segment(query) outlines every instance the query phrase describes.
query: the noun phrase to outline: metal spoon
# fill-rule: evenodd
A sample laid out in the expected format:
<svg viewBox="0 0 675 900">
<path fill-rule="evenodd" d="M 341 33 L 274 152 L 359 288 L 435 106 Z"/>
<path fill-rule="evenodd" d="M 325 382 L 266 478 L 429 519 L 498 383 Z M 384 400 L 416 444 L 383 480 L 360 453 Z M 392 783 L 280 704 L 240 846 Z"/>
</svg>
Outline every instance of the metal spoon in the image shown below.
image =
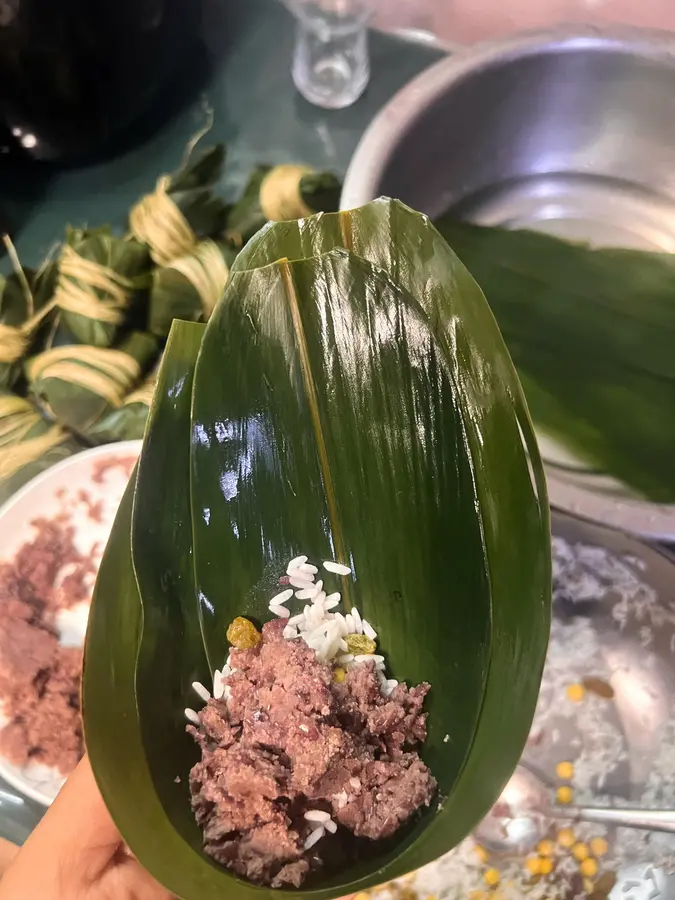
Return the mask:
<svg viewBox="0 0 675 900">
<path fill-rule="evenodd" d="M 650 810 L 630 808 L 565 806 L 551 805 L 550 790 L 536 774 L 523 765 L 519 765 L 492 810 L 474 831 L 475 838 L 491 851 L 503 853 L 524 853 L 532 849 L 548 830 L 551 820 L 584 821 L 647 830 L 675 833 L 675 810 Z"/>
</svg>

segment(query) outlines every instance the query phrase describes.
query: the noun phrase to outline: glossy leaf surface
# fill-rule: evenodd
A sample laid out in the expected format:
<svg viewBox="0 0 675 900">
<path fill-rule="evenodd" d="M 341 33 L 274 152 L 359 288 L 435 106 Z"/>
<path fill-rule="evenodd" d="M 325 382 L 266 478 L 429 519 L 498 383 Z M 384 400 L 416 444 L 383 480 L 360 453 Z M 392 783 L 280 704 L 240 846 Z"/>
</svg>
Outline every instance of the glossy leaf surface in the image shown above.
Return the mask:
<svg viewBox="0 0 675 900">
<path fill-rule="evenodd" d="M 129 821 L 123 800 L 110 796 L 116 762 L 100 741 L 101 719 L 90 718 L 86 736 L 96 744 L 106 797 L 125 838 L 141 861 L 177 895 L 194 900 L 231 894 L 248 897 L 277 894 L 242 883 L 201 854 L 184 782 L 198 753 L 184 737 L 183 711 L 194 675 L 221 666 L 227 651 L 224 629 L 237 614 L 267 620 L 267 606 L 290 557 L 304 552 L 317 561 L 334 557 L 351 563 L 354 578 L 325 577 L 375 625 L 391 676 L 411 682 L 430 681 L 429 737 L 422 753 L 440 783 L 443 798 L 377 854 L 331 872 L 299 895 L 327 898 L 373 885 L 426 863 L 459 842 L 493 802 L 521 752 L 531 722 L 547 642 L 550 583 L 548 517 L 541 468 L 519 386 L 501 338 L 479 289 L 431 225 L 401 205 L 382 200 L 354 213 L 276 225 L 251 242 L 239 258 L 223 298 L 205 329 L 195 370 L 191 413 L 185 401 L 195 344 L 176 341 L 185 324 L 174 326 L 158 379 L 163 387 L 154 401 L 135 491 L 132 550 L 118 534 L 131 524 L 121 511 L 109 553 L 133 556 L 137 588 L 129 602 L 136 612 L 142 596 L 144 631 L 116 637 L 108 653 L 128 655 L 119 671 L 135 670 L 136 695 L 126 682 L 128 715 L 115 721 L 132 729 L 134 752 L 141 753 L 156 829 Z M 102 642 L 103 613 L 97 612 L 89 632 L 87 659 Z M 102 574 L 94 606 L 102 606 L 119 587 Z M 171 835 L 171 863 L 155 854 L 156 834 Z M 84 680 L 102 678 L 88 662 Z M 97 685 L 99 702 L 112 686 Z"/>
</svg>

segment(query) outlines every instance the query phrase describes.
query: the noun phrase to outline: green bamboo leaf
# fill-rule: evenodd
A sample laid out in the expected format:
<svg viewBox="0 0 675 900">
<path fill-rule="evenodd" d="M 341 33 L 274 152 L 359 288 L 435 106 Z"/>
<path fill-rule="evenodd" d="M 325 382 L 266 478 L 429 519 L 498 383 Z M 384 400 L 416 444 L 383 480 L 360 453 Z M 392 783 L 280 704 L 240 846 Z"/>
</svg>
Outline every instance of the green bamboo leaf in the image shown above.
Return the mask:
<svg viewBox="0 0 675 900">
<path fill-rule="evenodd" d="M 142 848 L 143 863 L 159 881 L 175 883 L 177 896 L 202 900 L 222 900 L 222 894 L 215 890 L 208 868 L 168 819 L 154 785 L 143 744 L 135 693 L 136 663 L 143 626 L 143 611 L 132 562 L 130 537 L 136 472 L 134 472 L 119 509 L 100 569 L 91 609 L 84 654 L 82 693 L 82 707 L 86 746 L 98 786 L 114 821 L 131 847 Z"/>
<path fill-rule="evenodd" d="M 193 847 L 201 848 L 201 836 L 190 811 L 186 775 L 194 761 L 194 741 L 186 734 L 183 710 L 194 704 L 195 696 L 191 686 L 194 681 L 212 683 L 201 640 L 191 551 L 192 533 L 189 492 L 185 488 L 190 478 L 190 410 L 194 370 L 204 326 L 178 321 L 170 334 L 165 360 L 159 371 L 153 406 L 139 463 L 132 524 L 132 558 L 143 609 L 143 629 L 137 663 L 136 686 L 141 735 L 157 793 L 171 822 L 186 824 L 185 832 Z M 178 775 L 183 777 L 181 784 L 174 781 Z"/>
<path fill-rule="evenodd" d="M 535 698 L 527 678 L 513 680 L 513 672 L 520 670 L 520 654 L 536 653 L 542 633 L 548 633 L 550 559 L 541 553 L 542 538 L 549 533 L 547 495 L 540 458 L 520 384 L 497 326 L 480 288 L 431 223 L 399 202 L 383 198 L 358 209 L 303 221 L 272 224 L 253 238 L 237 257 L 232 272 L 264 266 L 283 256 L 299 259 L 343 246 L 381 267 L 418 299 L 453 371 L 453 387 L 464 426 L 477 489 L 493 596 L 492 609 L 494 632 L 505 634 L 513 628 L 519 629 L 519 645 L 500 640 L 494 644 L 484 708 L 470 759 L 453 796 L 446 803 L 459 832 L 470 819 L 471 804 L 466 806 L 464 788 L 487 809 L 491 802 L 490 784 L 477 775 L 498 747 L 504 774 L 514 767 L 522 750 L 522 736 L 533 714 Z M 523 540 L 516 546 L 503 538 L 512 529 L 522 530 Z M 522 449 L 524 443 L 532 463 L 533 486 Z M 512 680 L 509 702 L 504 701 L 503 680 Z M 533 489 L 535 501 L 520 507 L 520 499 Z M 518 606 L 517 597 L 532 596 L 532 605 Z M 442 852 L 444 834 L 438 831 L 437 855 Z"/>
<path fill-rule="evenodd" d="M 132 552 L 145 618 L 138 661 L 127 643 L 125 663 L 137 676 L 125 675 L 127 716 L 105 726 L 100 718 L 85 724 L 88 741 L 100 742 L 97 763 L 105 769 L 106 799 L 132 851 L 171 891 L 188 900 L 211 900 L 230 892 L 252 899 L 268 892 L 240 882 L 202 854 L 183 783 L 190 767 L 182 717 L 187 687 L 206 650 L 209 672 L 223 663 L 226 652 L 225 627 L 238 614 L 267 620 L 269 598 L 289 557 L 304 551 L 317 560 L 336 556 L 350 561 L 357 577 L 341 584 L 346 601 L 356 603 L 377 629 L 392 674 L 399 679 L 431 682 L 429 733 L 423 756 L 440 782 L 443 801 L 365 857 L 326 873 L 312 890 L 292 893 L 320 900 L 367 887 L 430 861 L 462 838 L 495 799 L 517 759 L 529 730 L 546 648 L 550 583 L 548 518 L 540 464 L 517 379 L 485 301 L 461 265 L 426 220 L 403 208 L 375 204 L 353 214 L 269 229 L 246 250 L 204 332 L 194 377 L 191 417 L 186 408 L 188 369 L 173 338 L 165 353 L 136 488 L 132 551 L 118 535 L 130 526 L 130 512 L 120 513 L 115 557 L 121 572 Z M 115 747 L 104 751 L 99 729 L 137 729 L 128 741 L 142 757 L 143 790 L 153 814 L 130 823 L 131 796 L 112 797 Z M 103 645 L 104 616 L 90 626 L 86 658 Z M 121 583 L 101 574 L 94 605 L 102 606 Z M 107 684 L 92 677 L 100 704 L 120 685 Z M 157 703 L 157 680 L 168 681 L 167 696 Z M 156 847 L 164 835 L 172 850 L 160 859 Z M 186 439 L 190 439 L 190 486 L 186 477 Z M 303 248 L 301 232 L 310 230 L 315 237 Z M 139 625 L 134 623 L 133 648 L 139 648 Z M 139 591 L 128 601 L 138 614 Z M 362 231 L 361 243 L 343 238 Z M 120 665 L 118 645 L 108 651 Z"/>
<path fill-rule="evenodd" d="M 484 289 L 504 335 L 524 385 L 536 427 L 574 453 L 588 467 L 609 474 L 649 500 L 666 503 L 675 501 L 672 449 L 675 444 L 675 423 L 663 412 L 675 403 L 675 356 L 671 351 L 675 336 L 675 307 L 672 301 L 675 284 L 675 256 L 622 249 L 597 249 L 529 231 L 510 231 L 443 219 L 438 227 Z"/>
</svg>

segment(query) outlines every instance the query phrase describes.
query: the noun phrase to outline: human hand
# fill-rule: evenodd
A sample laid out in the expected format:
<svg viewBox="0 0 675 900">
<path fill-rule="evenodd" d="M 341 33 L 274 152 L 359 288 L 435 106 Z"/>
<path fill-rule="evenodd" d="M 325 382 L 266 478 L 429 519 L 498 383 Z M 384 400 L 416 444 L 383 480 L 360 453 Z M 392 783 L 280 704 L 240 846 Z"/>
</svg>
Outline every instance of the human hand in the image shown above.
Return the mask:
<svg viewBox="0 0 675 900">
<path fill-rule="evenodd" d="M 0 900 L 123 900 L 171 900 L 172 895 L 159 885 L 124 848 L 121 837 L 110 816 L 99 792 L 86 756 L 71 775 L 53 804 L 13 861 L 0 882 Z"/>
</svg>

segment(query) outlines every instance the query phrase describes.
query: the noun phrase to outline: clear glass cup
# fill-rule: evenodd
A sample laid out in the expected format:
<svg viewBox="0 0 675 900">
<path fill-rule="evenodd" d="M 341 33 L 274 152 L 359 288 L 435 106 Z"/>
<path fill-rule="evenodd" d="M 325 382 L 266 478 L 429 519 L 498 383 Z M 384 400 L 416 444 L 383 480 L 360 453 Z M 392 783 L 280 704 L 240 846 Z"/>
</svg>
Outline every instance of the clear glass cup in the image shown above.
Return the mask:
<svg viewBox="0 0 675 900">
<path fill-rule="evenodd" d="M 351 105 L 360 97 L 367 85 L 370 75 L 370 66 L 368 44 L 368 22 L 370 15 L 370 0 L 290 0 L 288 4 L 297 19 L 296 41 L 292 67 L 293 80 L 300 93 L 313 104 L 330 109 L 340 109 Z"/>
</svg>

